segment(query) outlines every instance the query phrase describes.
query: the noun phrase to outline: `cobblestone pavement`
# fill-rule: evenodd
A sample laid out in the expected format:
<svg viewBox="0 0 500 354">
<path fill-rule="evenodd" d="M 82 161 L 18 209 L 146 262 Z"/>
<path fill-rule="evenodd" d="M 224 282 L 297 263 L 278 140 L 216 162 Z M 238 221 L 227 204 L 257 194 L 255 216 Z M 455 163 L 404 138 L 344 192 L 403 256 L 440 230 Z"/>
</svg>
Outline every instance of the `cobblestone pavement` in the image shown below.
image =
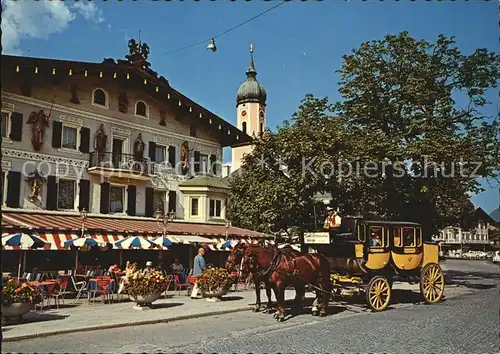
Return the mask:
<svg viewBox="0 0 500 354">
<path fill-rule="evenodd" d="M 443 266 L 450 284 L 446 290 L 446 300 L 436 305 L 413 304 L 411 300 L 393 305 L 391 309 L 380 313 L 365 312 L 361 305 L 337 305 L 332 308 L 333 315 L 325 318 L 319 318 L 306 314 L 290 318 L 284 323 L 276 323 L 269 315 L 246 312 L 161 324 L 53 336 L 3 344 L 2 352 L 88 352 L 92 353 L 105 352 L 123 353 L 128 352 L 238 353 L 261 352 L 273 353 L 346 352 L 448 353 L 497 353 L 499 346 L 498 334 L 500 329 L 498 318 L 499 282 L 498 276 L 500 267 L 484 262 L 475 262 L 446 261 Z"/>
</svg>

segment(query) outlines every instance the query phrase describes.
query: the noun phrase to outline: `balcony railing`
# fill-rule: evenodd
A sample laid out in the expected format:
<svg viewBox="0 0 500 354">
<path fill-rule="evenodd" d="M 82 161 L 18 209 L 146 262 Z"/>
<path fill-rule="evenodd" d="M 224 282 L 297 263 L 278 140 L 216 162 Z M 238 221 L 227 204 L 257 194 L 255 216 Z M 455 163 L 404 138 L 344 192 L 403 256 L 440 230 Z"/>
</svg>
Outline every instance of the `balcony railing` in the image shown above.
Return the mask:
<svg viewBox="0 0 500 354">
<path fill-rule="evenodd" d="M 89 172 L 98 170 L 105 171 L 118 171 L 122 174 L 140 176 L 149 176 L 153 174 L 153 164 L 148 159 L 144 158 L 137 159 L 134 155 L 130 154 L 106 152 L 104 153 L 99 153 L 95 151 L 90 153 L 89 164 Z"/>
</svg>

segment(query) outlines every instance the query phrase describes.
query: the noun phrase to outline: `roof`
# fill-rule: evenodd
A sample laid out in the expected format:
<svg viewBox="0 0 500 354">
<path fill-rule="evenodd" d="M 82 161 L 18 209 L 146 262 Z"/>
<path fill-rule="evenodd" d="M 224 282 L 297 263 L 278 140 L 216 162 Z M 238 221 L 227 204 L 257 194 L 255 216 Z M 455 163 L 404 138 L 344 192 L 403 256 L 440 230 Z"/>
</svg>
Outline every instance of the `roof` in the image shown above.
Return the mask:
<svg viewBox="0 0 500 354">
<path fill-rule="evenodd" d="M 100 63 L 95 63 L 20 56 L 2 55 L 2 78 L 4 81 L 7 73 L 14 73 L 20 76 L 23 80 L 36 75 L 38 78 L 47 77 L 47 83 L 58 84 L 69 78 L 111 79 L 116 80 L 118 84 L 124 87 L 134 87 L 143 91 L 148 95 L 159 101 L 168 105 L 172 108 L 179 119 L 186 119 L 218 134 L 223 147 L 252 141 L 251 137 L 220 117 L 171 87 L 169 81 L 152 70 L 148 68 L 149 63 L 137 65 L 124 60 L 105 59 Z"/>
<path fill-rule="evenodd" d="M 208 175 L 197 175 L 179 184 L 180 187 L 210 187 L 215 188 L 230 189 L 229 185 L 225 179 L 219 177 L 215 177 L 207 174 Z"/>
<path fill-rule="evenodd" d="M 2 231 L 7 231 L 10 229 L 27 229 L 41 231 L 59 231 L 68 232 L 81 230 L 82 226 L 82 221 L 80 215 L 76 213 L 60 213 L 16 211 L 8 211 L 4 210 L 2 213 Z M 85 224 L 85 230 L 88 232 L 94 232 L 117 233 L 139 235 L 154 235 L 158 236 L 162 234 L 162 229 L 154 218 L 140 217 L 97 215 L 88 214 Z M 179 221 L 174 221 L 168 225 L 168 234 L 181 235 L 224 237 L 226 236 L 226 226 L 222 224 L 194 223 Z M 245 229 L 229 226 L 227 229 L 227 236 L 239 238 L 248 237 L 258 238 L 271 237 L 262 233 Z"/>
</svg>

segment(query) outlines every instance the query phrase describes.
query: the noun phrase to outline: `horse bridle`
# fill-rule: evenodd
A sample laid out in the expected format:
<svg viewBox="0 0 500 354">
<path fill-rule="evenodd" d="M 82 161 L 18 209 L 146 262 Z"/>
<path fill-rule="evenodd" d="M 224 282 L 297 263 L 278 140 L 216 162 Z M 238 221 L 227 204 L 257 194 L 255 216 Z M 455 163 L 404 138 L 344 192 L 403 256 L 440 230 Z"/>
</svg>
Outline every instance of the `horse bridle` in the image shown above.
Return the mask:
<svg viewBox="0 0 500 354">
<path fill-rule="evenodd" d="M 281 260 L 284 255 L 276 249 L 274 252 L 273 259 L 267 269 L 257 272 L 252 272 L 252 269 L 256 268 L 256 254 L 248 255 L 244 254 L 241 261 L 240 270 L 240 277 L 241 275 L 241 270 L 244 263 L 248 264 L 249 272 L 262 277 L 265 277 L 274 272 L 275 272 Z M 289 261 L 285 256 L 285 260 L 288 266 Z M 248 260 L 245 262 L 245 258 Z"/>
</svg>

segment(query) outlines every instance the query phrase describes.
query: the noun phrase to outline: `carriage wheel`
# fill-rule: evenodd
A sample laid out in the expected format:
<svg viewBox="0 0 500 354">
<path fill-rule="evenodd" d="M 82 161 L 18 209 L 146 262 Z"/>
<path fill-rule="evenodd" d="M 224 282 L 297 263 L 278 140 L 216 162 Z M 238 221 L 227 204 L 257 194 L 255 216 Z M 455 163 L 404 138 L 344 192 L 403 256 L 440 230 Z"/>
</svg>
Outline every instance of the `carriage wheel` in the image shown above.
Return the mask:
<svg viewBox="0 0 500 354">
<path fill-rule="evenodd" d="M 369 307 L 371 309 L 374 311 L 381 311 L 387 308 L 389 304 L 391 295 L 391 287 L 389 282 L 386 277 L 380 276 L 374 276 L 369 282 L 365 291 L 366 300 Z"/>
<path fill-rule="evenodd" d="M 443 296 L 444 292 L 445 283 L 444 279 L 444 275 L 439 265 L 434 263 L 430 263 L 425 266 L 421 271 L 420 284 L 420 291 L 422 295 L 425 302 L 429 304 L 433 304 L 439 302 Z"/>
</svg>

